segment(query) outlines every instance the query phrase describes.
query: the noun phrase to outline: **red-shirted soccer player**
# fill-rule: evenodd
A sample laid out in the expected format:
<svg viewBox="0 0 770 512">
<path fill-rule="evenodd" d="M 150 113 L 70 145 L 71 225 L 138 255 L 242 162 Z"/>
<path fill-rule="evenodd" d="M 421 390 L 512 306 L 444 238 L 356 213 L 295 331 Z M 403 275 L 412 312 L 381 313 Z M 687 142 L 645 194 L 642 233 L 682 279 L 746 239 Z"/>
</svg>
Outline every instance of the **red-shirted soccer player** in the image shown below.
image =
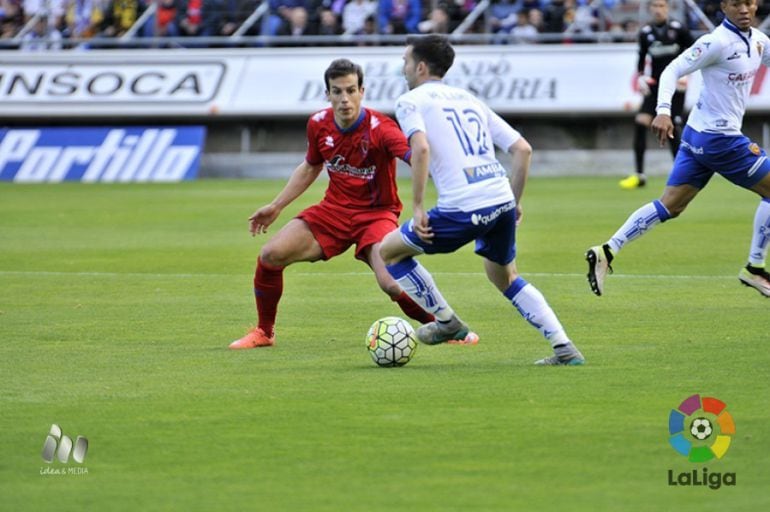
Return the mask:
<svg viewBox="0 0 770 512">
<path fill-rule="evenodd" d="M 331 179 L 322 202 L 302 211 L 265 244 L 259 255 L 254 281 L 259 326 L 229 345 L 231 349 L 246 349 L 273 345 L 275 341 L 274 327 L 277 307 L 283 291 L 283 269 L 294 262 L 326 260 L 343 252 L 356 243 L 355 257 L 370 265 L 381 289 L 397 302 L 405 314 L 421 323 L 433 321 L 433 315 L 425 311 L 408 297 L 386 270 L 378 249 L 381 240 L 388 233 L 398 228 L 398 219 L 402 206 L 397 194 L 395 157 L 409 162 L 410 148 L 403 134 L 395 122 L 383 114 L 360 107 L 364 92 L 362 68 L 347 59 L 339 59 L 332 62 L 323 75 L 331 107 L 313 114 L 307 124 L 308 148 L 305 159 L 293 172 L 286 186 L 271 203 L 257 210 L 249 219 L 251 235 L 265 232 L 284 208 L 303 193 L 315 180 L 325 166 Z"/>
</svg>

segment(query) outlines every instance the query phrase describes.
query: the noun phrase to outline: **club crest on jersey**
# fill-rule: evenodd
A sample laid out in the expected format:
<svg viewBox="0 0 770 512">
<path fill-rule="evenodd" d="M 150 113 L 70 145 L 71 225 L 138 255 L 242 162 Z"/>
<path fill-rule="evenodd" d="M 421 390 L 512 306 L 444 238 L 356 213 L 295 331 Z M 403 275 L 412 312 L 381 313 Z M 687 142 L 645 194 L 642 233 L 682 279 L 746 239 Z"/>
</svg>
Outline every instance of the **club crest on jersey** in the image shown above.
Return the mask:
<svg viewBox="0 0 770 512">
<path fill-rule="evenodd" d="M 362 139 L 360 142 L 360 149 L 364 157 L 368 154 L 369 144 L 369 140 L 367 139 Z"/>
<path fill-rule="evenodd" d="M 758 40 L 756 43 L 756 47 L 758 55 L 761 57 L 762 57 L 763 53 L 763 46 Z"/>
<path fill-rule="evenodd" d="M 696 46 L 691 48 L 689 52 L 685 55 L 685 59 L 688 63 L 692 63 L 696 61 L 700 58 L 703 53 L 702 47 Z"/>
<path fill-rule="evenodd" d="M 748 146 L 749 151 L 755 155 L 760 155 L 761 150 L 758 144 L 751 142 Z"/>
</svg>

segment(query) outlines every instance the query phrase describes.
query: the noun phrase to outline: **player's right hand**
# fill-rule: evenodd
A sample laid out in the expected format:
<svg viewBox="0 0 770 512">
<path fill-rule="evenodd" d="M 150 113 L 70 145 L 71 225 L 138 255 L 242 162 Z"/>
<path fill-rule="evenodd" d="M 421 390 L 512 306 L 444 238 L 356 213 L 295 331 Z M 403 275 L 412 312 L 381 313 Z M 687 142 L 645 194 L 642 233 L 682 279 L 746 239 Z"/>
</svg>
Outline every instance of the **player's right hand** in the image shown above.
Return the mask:
<svg viewBox="0 0 770 512">
<path fill-rule="evenodd" d="M 637 86 L 640 93 L 647 97 L 650 94 L 651 90 L 650 86 L 655 83 L 654 79 L 648 76 L 644 75 L 639 75 L 637 78 Z"/>
<path fill-rule="evenodd" d="M 268 227 L 276 220 L 279 215 L 281 210 L 276 206 L 272 204 L 269 204 L 259 209 L 249 217 L 249 230 L 252 236 L 259 234 L 266 233 Z"/>
<path fill-rule="evenodd" d="M 431 244 L 431 239 L 435 236 L 429 224 L 429 217 L 426 212 L 420 209 L 414 208 L 413 219 L 413 224 L 412 228 L 420 239 L 426 243 Z"/>
<path fill-rule="evenodd" d="M 651 127 L 661 147 L 665 145 L 669 139 L 674 139 L 674 125 L 670 116 L 665 114 L 659 114 L 652 120 Z"/>
</svg>

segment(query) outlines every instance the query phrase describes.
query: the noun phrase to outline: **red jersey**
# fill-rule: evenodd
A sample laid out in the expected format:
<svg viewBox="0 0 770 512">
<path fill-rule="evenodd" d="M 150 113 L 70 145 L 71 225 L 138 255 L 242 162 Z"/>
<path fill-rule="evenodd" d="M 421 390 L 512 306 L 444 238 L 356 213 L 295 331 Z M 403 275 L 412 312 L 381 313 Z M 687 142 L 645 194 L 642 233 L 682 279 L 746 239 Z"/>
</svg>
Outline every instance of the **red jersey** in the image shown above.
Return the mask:
<svg viewBox="0 0 770 512">
<path fill-rule="evenodd" d="M 395 121 L 381 113 L 362 108 L 360 118 L 350 127 L 343 130 L 335 122 L 332 107 L 312 114 L 307 125 L 308 150 L 305 159 L 310 165 L 324 164 L 330 179 L 324 200 L 334 205 L 354 209 L 387 209 L 399 214 L 402 206 L 397 194 L 395 157 L 408 162 L 411 150 L 405 137 Z"/>
</svg>

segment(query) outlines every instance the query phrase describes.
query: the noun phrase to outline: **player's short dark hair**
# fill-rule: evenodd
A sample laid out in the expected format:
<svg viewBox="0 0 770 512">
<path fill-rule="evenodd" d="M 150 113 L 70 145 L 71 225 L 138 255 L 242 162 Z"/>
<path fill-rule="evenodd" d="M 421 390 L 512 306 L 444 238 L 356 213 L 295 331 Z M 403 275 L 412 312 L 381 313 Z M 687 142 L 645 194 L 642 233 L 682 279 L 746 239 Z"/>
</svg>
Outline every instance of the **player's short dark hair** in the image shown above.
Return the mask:
<svg viewBox="0 0 770 512">
<path fill-rule="evenodd" d="M 358 79 L 358 87 L 361 88 L 363 84 L 364 72 L 360 65 L 354 63 L 348 59 L 342 58 L 333 61 L 326 70 L 324 74 L 324 80 L 327 91 L 330 90 L 330 80 L 353 74 L 357 75 Z"/>
<path fill-rule="evenodd" d="M 454 62 L 455 52 L 447 37 L 439 34 L 432 34 L 423 36 L 410 36 L 407 40 L 407 45 L 412 46 L 412 54 L 415 62 L 425 62 L 431 75 L 443 78 Z"/>
</svg>

